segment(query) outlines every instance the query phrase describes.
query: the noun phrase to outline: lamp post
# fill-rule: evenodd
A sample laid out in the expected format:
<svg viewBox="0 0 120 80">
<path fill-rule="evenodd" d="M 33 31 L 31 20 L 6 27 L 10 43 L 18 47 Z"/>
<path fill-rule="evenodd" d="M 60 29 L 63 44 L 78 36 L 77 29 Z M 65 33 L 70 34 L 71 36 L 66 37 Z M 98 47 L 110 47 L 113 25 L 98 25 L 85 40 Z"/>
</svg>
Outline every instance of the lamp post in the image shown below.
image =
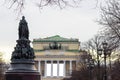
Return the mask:
<svg viewBox="0 0 120 80">
<path fill-rule="evenodd" d="M 103 53 L 104 57 L 104 66 L 105 70 L 104 71 L 104 80 L 107 80 L 107 69 L 106 62 L 107 54 L 108 56 L 111 52 L 110 48 L 109 50 L 108 47 L 108 43 L 104 41 L 102 44 L 102 49 L 98 49 L 98 53 L 102 55 Z"/>
<path fill-rule="evenodd" d="M 97 49 L 97 64 L 98 70 L 97 68 L 98 71 L 97 76 L 97 80 L 100 80 L 100 61 L 99 57 L 102 55 L 101 50 L 102 49 Z"/>
<path fill-rule="evenodd" d="M 108 76 L 109 80 L 111 80 L 111 54 L 111 50 L 109 50 L 110 52 L 108 52 L 109 62 L 109 78 Z"/>
</svg>

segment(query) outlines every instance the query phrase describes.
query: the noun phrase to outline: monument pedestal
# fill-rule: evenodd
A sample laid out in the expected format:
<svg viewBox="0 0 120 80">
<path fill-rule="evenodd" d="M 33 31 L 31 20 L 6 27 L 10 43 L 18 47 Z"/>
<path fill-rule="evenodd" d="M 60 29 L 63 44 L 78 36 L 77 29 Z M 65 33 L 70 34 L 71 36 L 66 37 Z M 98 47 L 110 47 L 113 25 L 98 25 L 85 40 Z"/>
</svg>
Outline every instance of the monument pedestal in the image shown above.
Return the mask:
<svg viewBox="0 0 120 80">
<path fill-rule="evenodd" d="M 34 73 L 33 71 L 32 73 L 28 72 L 10 72 L 5 74 L 6 78 L 6 80 L 40 80 L 40 74 L 36 72 Z"/>
<path fill-rule="evenodd" d="M 30 60 L 14 60 L 16 61 L 12 61 L 11 64 L 10 68 L 8 70 L 5 75 L 6 80 L 41 80 L 41 78 L 40 74 L 36 69 L 34 65 L 34 61 Z"/>
<path fill-rule="evenodd" d="M 18 34 L 19 32 L 19 39 L 17 41 L 16 47 L 13 49 L 15 49 L 12 53 L 11 61 L 11 65 L 7 72 L 6 71 L 5 76 L 6 80 L 42 80 L 40 79 L 40 75 L 39 73 L 36 69 L 34 64 L 35 64 L 34 58 L 35 58 L 33 47 L 32 49 L 30 45 L 29 35 L 29 31 L 27 23 L 24 16 L 23 16 L 21 21 L 20 19 L 19 27 L 18 31 L 19 30 Z"/>
</svg>

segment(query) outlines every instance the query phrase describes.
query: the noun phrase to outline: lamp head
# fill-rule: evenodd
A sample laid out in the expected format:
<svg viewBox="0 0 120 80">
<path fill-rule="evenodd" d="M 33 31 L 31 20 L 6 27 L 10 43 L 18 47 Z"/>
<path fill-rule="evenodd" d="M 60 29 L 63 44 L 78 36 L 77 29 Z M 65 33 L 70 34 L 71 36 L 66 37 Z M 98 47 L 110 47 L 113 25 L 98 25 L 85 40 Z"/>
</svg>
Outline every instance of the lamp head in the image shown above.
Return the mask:
<svg viewBox="0 0 120 80">
<path fill-rule="evenodd" d="M 106 49 L 108 44 L 105 40 L 102 44 L 104 49 Z"/>
<path fill-rule="evenodd" d="M 111 53 L 111 49 L 108 49 L 107 52 L 107 53 L 110 58 Z"/>
<path fill-rule="evenodd" d="M 97 53 L 100 57 L 102 55 L 102 51 L 104 50 L 101 49 L 97 49 Z"/>
</svg>

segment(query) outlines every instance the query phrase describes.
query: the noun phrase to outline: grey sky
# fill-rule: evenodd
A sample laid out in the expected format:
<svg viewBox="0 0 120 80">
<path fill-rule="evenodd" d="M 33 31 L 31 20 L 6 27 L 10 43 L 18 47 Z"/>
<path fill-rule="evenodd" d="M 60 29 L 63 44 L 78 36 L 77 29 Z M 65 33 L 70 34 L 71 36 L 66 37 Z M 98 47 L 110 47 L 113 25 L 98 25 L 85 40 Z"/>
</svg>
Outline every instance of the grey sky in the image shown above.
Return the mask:
<svg viewBox="0 0 120 80">
<path fill-rule="evenodd" d="M 54 8 L 44 8 L 43 10 L 39 11 L 39 8 L 32 3 L 31 3 L 28 5 L 27 3 L 23 12 L 23 14 L 26 18 L 26 20 L 28 23 L 29 28 L 30 32 L 30 38 L 31 42 L 34 38 L 42 38 L 50 36 L 59 35 L 63 37 L 70 38 L 78 38 L 81 42 L 86 41 L 92 37 L 96 34 L 98 30 L 100 25 L 97 24 L 99 23 L 95 23 L 96 18 L 98 18 L 99 12 L 98 13 L 97 9 L 92 9 L 95 7 L 95 3 L 92 2 L 88 0 L 88 2 L 82 2 L 80 8 L 67 8 L 63 10 L 58 9 Z M 20 16 L 17 20 L 17 16 L 16 13 L 12 10 L 14 9 L 9 9 L 5 6 L 7 5 L 1 5 L 0 8 L 0 45 L 0 51 L 4 52 L 7 54 L 11 54 L 16 44 L 16 40 L 18 39 L 18 27 L 19 21 L 21 17 Z"/>
</svg>

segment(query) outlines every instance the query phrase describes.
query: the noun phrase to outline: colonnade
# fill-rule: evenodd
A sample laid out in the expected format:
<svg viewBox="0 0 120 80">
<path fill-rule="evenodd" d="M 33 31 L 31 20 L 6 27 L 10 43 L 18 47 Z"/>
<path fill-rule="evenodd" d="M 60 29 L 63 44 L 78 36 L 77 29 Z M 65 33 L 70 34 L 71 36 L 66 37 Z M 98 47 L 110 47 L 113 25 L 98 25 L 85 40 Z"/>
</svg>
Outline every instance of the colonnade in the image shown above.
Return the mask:
<svg viewBox="0 0 120 80">
<path fill-rule="evenodd" d="M 70 61 L 66 60 L 68 61 L 64 60 L 60 61 L 62 60 L 59 60 L 55 61 L 57 60 L 43 60 L 45 61 L 42 60 L 41 62 L 40 59 L 38 62 L 37 68 L 38 66 L 38 70 L 39 72 L 44 71 L 43 73 L 45 73 L 41 75 L 44 77 L 48 77 L 47 72 L 47 67 L 48 61 L 50 65 L 51 63 L 51 73 L 50 77 L 63 77 L 67 76 L 66 71 L 67 71 L 66 68 L 66 62 L 69 62 L 69 74 L 71 74 L 73 69 L 73 60 L 68 60 Z M 53 64 L 57 64 L 57 72 L 56 76 L 54 75 L 53 74 Z M 62 70 L 63 74 L 62 72 L 63 75 L 60 75 L 60 66 L 61 62 L 63 65 L 63 72 Z M 40 67 L 42 67 L 41 63 L 42 61 L 45 63 L 44 64 L 44 70 L 42 70 L 42 68 Z M 76 61 L 74 62 L 76 63 Z M 75 64 L 75 65 L 76 65 L 77 64 Z"/>
</svg>

